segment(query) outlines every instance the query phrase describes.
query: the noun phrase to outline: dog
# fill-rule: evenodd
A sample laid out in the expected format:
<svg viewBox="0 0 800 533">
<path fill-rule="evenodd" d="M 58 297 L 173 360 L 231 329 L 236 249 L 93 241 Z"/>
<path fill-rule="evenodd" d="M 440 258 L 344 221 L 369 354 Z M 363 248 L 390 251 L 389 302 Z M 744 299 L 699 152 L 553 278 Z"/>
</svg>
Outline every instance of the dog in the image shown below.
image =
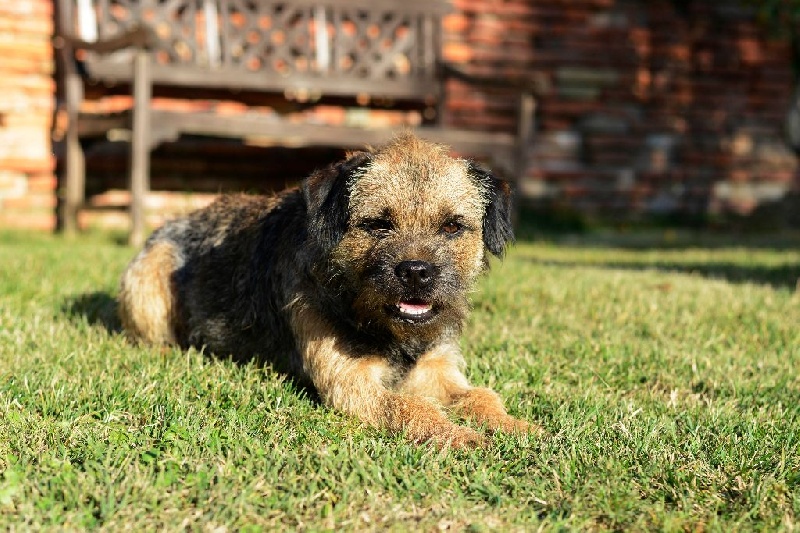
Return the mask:
<svg viewBox="0 0 800 533">
<path fill-rule="evenodd" d="M 457 342 L 469 309 L 468 295 L 477 277 L 488 267 L 488 255 L 502 256 L 512 236 L 510 186 L 471 161 L 450 157 L 448 148 L 404 133 L 381 147 L 348 154 L 346 159 L 311 174 L 301 186 L 272 196 L 228 195 L 218 199 L 209 206 L 169 222 L 153 233 L 122 275 L 118 300 L 120 317 L 126 333 L 137 341 L 193 346 L 240 361 L 258 359 L 314 388 L 324 405 L 353 415 L 369 425 L 402 434 L 412 441 L 459 447 L 483 445 L 485 437 L 473 428 L 451 422 L 444 409 L 493 431 L 538 432 L 537 426 L 509 415 L 495 391 L 470 385 L 463 373 L 464 361 Z"/>
</svg>

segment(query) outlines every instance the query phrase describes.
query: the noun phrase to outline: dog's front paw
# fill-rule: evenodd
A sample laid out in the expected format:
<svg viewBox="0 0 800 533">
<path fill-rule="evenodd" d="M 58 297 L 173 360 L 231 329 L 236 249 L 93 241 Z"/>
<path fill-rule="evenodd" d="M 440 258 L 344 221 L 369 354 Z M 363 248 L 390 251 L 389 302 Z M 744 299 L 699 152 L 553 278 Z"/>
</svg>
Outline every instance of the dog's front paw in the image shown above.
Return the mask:
<svg viewBox="0 0 800 533">
<path fill-rule="evenodd" d="M 488 425 L 490 430 L 513 434 L 524 435 L 541 436 L 545 433 L 541 426 L 508 415 L 489 421 Z"/>
<path fill-rule="evenodd" d="M 462 449 L 467 448 L 475 448 L 484 446 L 487 442 L 485 436 L 471 428 L 454 424 L 442 431 L 434 434 L 431 439 L 435 444 L 441 447 L 449 447 Z"/>
</svg>

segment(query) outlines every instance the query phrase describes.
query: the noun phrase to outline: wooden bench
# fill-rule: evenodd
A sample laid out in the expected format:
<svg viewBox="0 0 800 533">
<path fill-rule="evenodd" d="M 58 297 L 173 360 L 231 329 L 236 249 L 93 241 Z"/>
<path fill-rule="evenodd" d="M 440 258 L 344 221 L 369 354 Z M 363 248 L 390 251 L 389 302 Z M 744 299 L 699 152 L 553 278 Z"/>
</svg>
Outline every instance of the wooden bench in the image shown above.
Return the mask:
<svg viewBox="0 0 800 533">
<path fill-rule="evenodd" d="M 139 245 L 145 237 L 144 200 L 149 188 L 149 153 L 155 146 L 184 134 L 268 140 L 274 145 L 355 147 L 387 141 L 395 131 L 370 125 L 297 123 L 255 112 L 226 116 L 210 111 L 186 111 L 152 108 L 151 101 L 154 86 L 184 87 L 180 97 L 190 99 L 198 89 L 226 90 L 234 99 L 239 91 L 263 91 L 303 101 L 331 97 L 375 101 L 416 102 L 425 107 L 424 120 L 413 128 L 420 136 L 452 146 L 454 150 L 475 157 L 487 157 L 512 177 L 519 177 L 525 169 L 525 152 L 532 136 L 535 83 L 525 79 L 512 82 L 472 76 L 442 61 L 442 19 L 451 7 L 441 0 L 299 0 L 291 2 L 268 0 L 57 0 L 58 28 L 55 43 L 60 56 L 65 106 L 68 120 L 65 136 L 65 191 L 61 222 L 65 232 L 76 232 L 78 212 L 85 206 L 85 173 L 81 139 L 105 136 L 111 129 L 131 130 L 130 188 L 131 242 Z M 445 84 L 449 77 L 484 88 L 512 87 L 519 96 L 517 127 L 514 133 L 473 131 L 449 127 L 441 121 L 446 104 Z M 80 110 L 86 83 L 132 86 L 133 108 L 119 113 L 92 114 Z"/>
</svg>

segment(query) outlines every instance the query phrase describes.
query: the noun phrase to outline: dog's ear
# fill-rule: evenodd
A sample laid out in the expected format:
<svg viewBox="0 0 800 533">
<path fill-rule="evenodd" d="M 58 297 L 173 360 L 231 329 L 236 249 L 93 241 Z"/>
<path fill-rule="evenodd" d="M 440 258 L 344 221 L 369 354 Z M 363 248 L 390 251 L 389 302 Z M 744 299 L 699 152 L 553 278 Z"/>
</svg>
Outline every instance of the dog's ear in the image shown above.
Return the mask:
<svg viewBox="0 0 800 533">
<path fill-rule="evenodd" d="M 497 257 L 502 257 L 505 251 L 506 244 L 514 238 L 511 218 L 512 210 L 512 194 L 510 185 L 505 181 L 496 177 L 488 171 L 473 162 L 469 162 L 468 167 L 469 174 L 479 183 L 480 188 L 486 199 L 486 205 L 483 220 L 483 239 L 486 249 Z"/>
<path fill-rule="evenodd" d="M 339 242 L 347 229 L 349 214 L 349 194 L 350 184 L 355 177 L 356 171 L 367 164 L 370 159 L 369 154 L 362 152 L 348 154 L 348 158 L 311 174 L 305 181 L 303 185 L 303 192 L 307 210 L 309 236 L 319 243 L 323 250 L 329 251 Z"/>
</svg>

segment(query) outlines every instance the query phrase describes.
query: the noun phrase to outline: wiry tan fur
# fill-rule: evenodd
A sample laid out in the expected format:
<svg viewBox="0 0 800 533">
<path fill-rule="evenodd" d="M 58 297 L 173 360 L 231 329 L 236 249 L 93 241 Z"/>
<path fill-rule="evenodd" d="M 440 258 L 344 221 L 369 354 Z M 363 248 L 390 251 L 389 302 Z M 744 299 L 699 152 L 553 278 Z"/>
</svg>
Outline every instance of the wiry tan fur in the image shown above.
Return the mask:
<svg viewBox="0 0 800 533">
<path fill-rule="evenodd" d="M 120 319 L 125 330 L 132 338 L 154 344 L 171 344 L 177 341 L 175 335 L 178 320 L 176 288 L 172 277 L 178 265 L 178 254 L 173 245 L 165 242 L 159 242 L 143 252 L 131 264 L 122 277 L 118 299 L 118 307 Z"/>
<path fill-rule="evenodd" d="M 425 142 L 413 136 L 408 136 L 376 153 L 372 162 L 360 176 L 351 192 L 352 218 L 356 221 L 376 217 L 387 211 L 394 216 L 399 232 L 419 236 L 436 232 L 446 216 L 459 215 L 475 227 L 480 227 L 485 199 L 476 185 L 465 172 L 467 161 L 450 157 L 445 147 Z M 472 232 L 454 248 L 456 263 L 465 278 L 474 278 L 483 268 L 484 251 L 480 232 Z M 339 249 L 350 257 L 359 257 L 371 243 L 363 241 L 363 235 L 352 233 L 347 235 Z M 407 242 L 406 256 L 425 258 L 432 255 L 433 242 L 423 239 L 414 239 Z"/>
<path fill-rule="evenodd" d="M 132 337 L 147 342 L 205 346 L 212 352 L 244 358 L 257 353 L 314 387 L 325 405 L 356 416 L 369 425 L 405 434 L 410 440 L 462 447 L 483 444 L 486 438 L 475 429 L 452 422 L 447 412 L 492 430 L 523 432 L 537 431 L 537 427 L 508 415 L 497 393 L 471 385 L 463 373 L 465 364 L 456 339 L 469 307 L 466 295 L 486 264 L 487 249 L 498 256 L 511 233 L 492 229 L 486 217 L 508 217 L 502 206 L 489 205 L 508 193 L 507 185 L 479 176 L 470 162 L 450 157 L 446 148 L 406 135 L 367 153 L 351 154 L 345 162 L 311 175 L 301 191 L 289 191 L 273 198 L 231 196 L 159 230 L 128 268 L 122 278 L 118 306 L 124 327 Z M 427 292 L 401 286 L 397 266 L 413 260 L 435 265 L 437 286 Z M 398 299 L 414 300 L 426 296 L 440 308 L 433 320 L 400 320 L 391 312 Z M 336 200 L 346 196 L 346 226 L 330 245 L 319 236 L 332 228 L 315 222 L 320 218 L 336 225 Z M 390 231 L 369 229 L 374 219 L 391 220 Z M 453 236 L 442 229 L 456 219 L 464 230 Z"/>
<path fill-rule="evenodd" d="M 539 432 L 537 427 L 508 415 L 499 396 L 489 389 L 471 386 L 461 369 L 465 365 L 457 345 L 440 346 L 424 355 L 396 386 L 389 385 L 395 381 L 392 367 L 382 358 L 353 359 L 336 343 L 336 332 L 329 329 L 326 323 L 308 309 L 295 310 L 295 332 L 302 343 L 307 371 L 324 403 L 334 408 L 357 416 L 370 425 L 404 433 L 412 440 L 419 442 L 430 440 L 459 447 L 484 443 L 484 437 L 474 429 L 457 425 L 450 421 L 441 409 L 449 407 L 458 415 L 494 430 L 510 432 Z"/>
</svg>

